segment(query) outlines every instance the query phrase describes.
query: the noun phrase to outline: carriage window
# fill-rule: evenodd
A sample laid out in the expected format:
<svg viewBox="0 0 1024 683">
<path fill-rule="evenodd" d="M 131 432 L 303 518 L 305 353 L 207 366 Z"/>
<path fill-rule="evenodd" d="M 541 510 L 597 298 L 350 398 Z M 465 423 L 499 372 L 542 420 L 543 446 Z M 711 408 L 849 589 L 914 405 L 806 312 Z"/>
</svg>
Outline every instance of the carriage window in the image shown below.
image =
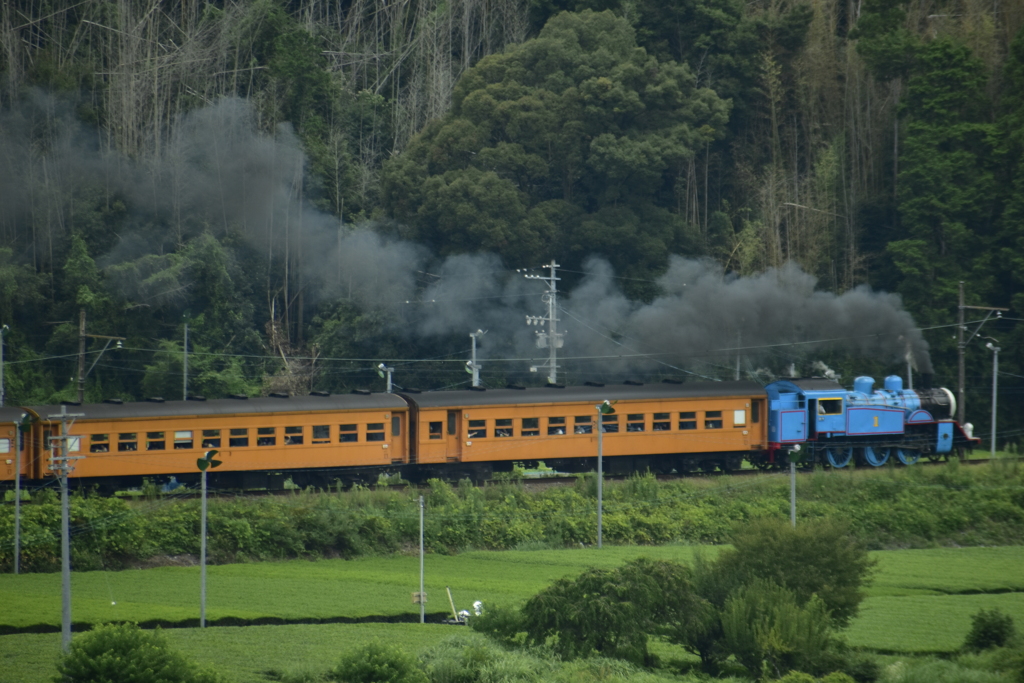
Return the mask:
<svg viewBox="0 0 1024 683">
<path fill-rule="evenodd" d="M 202 432 L 202 448 L 220 448 L 221 444 L 221 430 L 217 429 L 204 429 Z"/>
<path fill-rule="evenodd" d="M 138 446 L 136 433 L 120 433 L 118 440 L 118 452 L 137 451 Z"/>
<path fill-rule="evenodd" d="M 286 426 L 284 429 L 285 434 L 284 439 L 284 445 L 299 445 L 303 444 L 304 437 L 303 434 L 304 428 L 301 426 Z"/>
<path fill-rule="evenodd" d="M 819 414 L 824 415 L 838 415 L 842 414 L 842 399 L 838 398 L 834 399 L 818 399 Z"/>
<path fill-rule="evenodd" d="M 440 421 L 435 421 L 433 422 L 429 422 L 428 427 L 428 431 L 429 439 L 436 440 L 442 439 L 442 431 L 443 423 Z"/>
<path fill-rule="evenodd" d="M 193 432 L 190 430 L 183 430 L 181 431 L 175 431 L 174 435 L 174 448 L 179 450 L 184 449 L 193 449 Z"/>
<path fill-rule="evenodd" d="M 468 438 L 487 438 L 486 420 L 470 420 L 469 423 Z"/>
<path fill-rule="evenodd" d="M 565 427 L 566 422 L 564 417 L 552 417 L 548 419 L 548 426 L 547 431 L 548 435 L 562 435 L 566 434 Z"/>
<path fill-rule="evenodd" d="M 147 432 L 146 437 L 147 435 L 146 450 L 165 450 L 165 432 Z"/>
<path fill-rule="evenodd" d="M 391 434 L 393 437 L 397 437 L 401 436 L 401 420 L 400 416 L 392 416 L 392 425 Z"/>
<path fill-rule="evenodd" d="M 385 441 L 384 427 L 384 423 L 368 423 L 367 428 L 366 440 L 369 442 L 378 442 Z"/>
<path fill-rule="evenodd" d="M 722 411 L 706 411 L 705 414 L 704 429 L 722 429 L 723 425 L 722 416 Z"/>
<path fill-rule="evenodd" d="M 248 430 L 245 428 L 234 428 L 229 430 L 229 446 L 234 447 L 248 447 L 249 443 L 248 434 Z"/>
<path fill-rule="evenodd" d="M 257 428 L 257 446 L 272 446 L 276 445 L 276 428 Z"/>
<path fill-rule="evenodd" d="M 574 434 L 589 434 L 593 433 L 592 416 L 576 416 L 574 419 Z"/>
<path fill-rule="evenodd" d="M 679 415 L 680 420 L 679 425 L 679 430 L 694 430 L 697 428 L 696 415 L 696 411 L 691 411 L 687 412 L 680 412 Z"/>
<path fill-rule="evenodd" d="M 760 413 L 760 401 L 752 401 L 752 413 L 751 418 L 753 423 L 759 423 Z"/>
<path fill-rule="evenodd" d="M 671 427 L 671 422 L 670 413 L 654 413 L 653 417 L 652 430 L 655 431 L 670 431 Z"/>
<path fill-rule="evenodd" d="M 627 432 L 641 432 L 645 431 L 644 414 L 628 414 L 627 419 Z"/>
<path fill-rule="evenodd" d="M 539 427 L 539 418 L 522 418 L 521 431 L 522 436 L 526 437 L 529 436 L 537 436 L 540 434 Z"/>
<path fill-rule="evenodd" d="M 313 444 L 321 444 L 330 442 L 330 429 L 329 425 L 313 425 Z"/>
<path fill-rule="evenodd" d="M 345 424 L 339 426 L 339 442 L 343 443 L 356 442 L 358 438 L 357 424 Z"/>
<path fill-rule="evenodd" d="M 746 410 L 734 410 L 733 425 L 739 427 L 745 426 L 746 422 Z"/>
<path fill-rule="evenodd" d="M 619 433 L 618 415 L 604 415 L 602 418 L 602 433 Z"/>
<path fill-rule="evenodd" d="M 11 452 L 11 443 L 10 439 L 6 438 L 0 438 L 0 454 L 6 454 Z"/>
<path fill-rule="evenodd" d="M 495 419 L 495 437 L 513 437 L 513 422 L 511 418 L 507 419 Z"/>
<path fill-rule="evenodd" d="M 68 452 L 79 452 L 81 445 L 81 437 L 75 436 L 70 436 L 67 441 L 68 447 Z"/>
<path fill-rule="evenodd" d="M 109 434 L 93 434 L 90 438 L 90 452 L 109 452 Z"/>
</svg>

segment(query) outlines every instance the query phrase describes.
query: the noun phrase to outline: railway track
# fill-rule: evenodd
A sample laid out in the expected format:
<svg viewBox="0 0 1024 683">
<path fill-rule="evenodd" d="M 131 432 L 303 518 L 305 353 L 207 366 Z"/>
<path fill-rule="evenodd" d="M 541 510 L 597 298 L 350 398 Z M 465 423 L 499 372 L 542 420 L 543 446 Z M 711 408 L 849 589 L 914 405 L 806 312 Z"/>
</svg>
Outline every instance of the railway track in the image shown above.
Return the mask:
<svg viewBox="0 0 1024 683">
<path fill-rule="evenodd" d="M 746 468 L 723 473 L 719 471 L 682 474 L 656 474 L 657 481 L 664 482 L 702 478 L 706 479 L 727 476 L 775 476 L 787 474 L 789 469 L 783 467 L 775 469 L 766 469 Z M 579 475 L 562 474 L 553 476 L 527 476 L 509 481 L 522 485 L 527 491 L 539 491 L 551 488 L 576 485 Z M 210 496 L 225 495 L 239 496 L 295 495 L 298 489 L 240 491 L 232 489 L 210 489 Z M 199 496 L 199 491 L 176 489 L 171 492 L 176 498 L 190 498 Z M 980 465 L 992 462 L 992 458 L 969 458 L 959 461 L 964 465 Z M 946 460 L 930 461 L 923 460 L 909 467 L 930 467 L 946 465 Z M 604 480 L 608 482 L 621 482 L 629 479 L 633 474 L 622 474 L 610 475 L 606 474 Z M 1017 462 L 1024 460 L 1024 456 L 995 458 L 996 461 Z M 480 487 L 498 485 L 502 480 L 491 480 L 476 486 Z M 862 466 L 854 469 L 872 471 L 880 468 Z M 812 472 L 813 468 L 798 468 L 800 474 Z M 389 486 L 370 486 L 376 490 L 397 486 L 393 483 Z M 428 489 L 426 485 L 414 486 L 419 490 Z M 896 463 L 896 467 L 903 468 L 908 467 Z"/>
</svg>

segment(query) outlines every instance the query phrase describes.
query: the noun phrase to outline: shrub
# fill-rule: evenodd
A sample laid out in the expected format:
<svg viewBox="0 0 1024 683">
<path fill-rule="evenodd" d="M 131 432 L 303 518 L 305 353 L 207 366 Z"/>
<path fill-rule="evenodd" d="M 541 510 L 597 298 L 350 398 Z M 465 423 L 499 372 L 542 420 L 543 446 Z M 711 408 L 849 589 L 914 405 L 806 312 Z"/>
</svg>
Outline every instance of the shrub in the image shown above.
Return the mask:
<svg viewBox="0 0 1024 683">
<path fill-rule="evenodd" d="M 374 641 L 344 656 L 329 676 L 331 680 L 347 683 L 427 683 L 428 679 L 425 673 L 420 669 L 416 658 L 395 646 Z"/>
<path fill-rule="evenodd" d="M 642 664 L 648 663 L 647 636 L 661 629 L 661 623 L 686 610 L 695 599 L 687 568 L 676 563 L 639 558 L 614 570 L 591 569 L 574 578 L 562 578 L 529 600 L 522 609 L 522 627 L 531 645 L 542 645 L 549 642 L 557 653 L 566 658 L 586 657 L 594 653 Z"/>
<path fill-rule="evenodd" d="M 755 677 L 763 672 L 779 676 L 786 670 L 815 671 L 832 644 L 831 626 L 827 610 L 823 602 L 815 597 L 800 607 L 793 592 L 762 579 L 740 589 L 727 601 L 721 616 L 725 647 Z"/>
<path fill-rule="evenodd" d="M 58 674 L 53 680 L 57 683 L 196 683 L 218 683 L 222 680 L 219 676 L 197 667 L 180 654 L 171 650 L 159 632 L 144 631 L 134 624 L 112 624 L 99 626 L 73 639 L 68 653 L 62 657 L 57 666 Z"/>
<path fill-rule="evenodd" d="M 1012 637 L 1015 631 L 1012 617 L 1004 614 L 996 607 L 991 610 L 981 610 L 972 616 L 972 624 L 965 641 L 964 648 L 976 652 L 991 648 L 1004 646 Z"/>
<path fill-rule="evenodd" d="M 869 558 L 866 547 L 855 539 L 846 525 L 838 522 L 820 520 L 804 522 L 795 528 L 780 520 L 760 519 L 746 524 L 733 534 L 733 550 L 722 552 L 717 563 L 719 571 L 750 579 L 764 579 L 793 591 L 799 605 L 806 604 L 814 594 L 821 600 L 838 626 L 846 626 L 856 613 L 863 597 L 862 586 L 868 579 L 875 562 Z"/>
</svg>

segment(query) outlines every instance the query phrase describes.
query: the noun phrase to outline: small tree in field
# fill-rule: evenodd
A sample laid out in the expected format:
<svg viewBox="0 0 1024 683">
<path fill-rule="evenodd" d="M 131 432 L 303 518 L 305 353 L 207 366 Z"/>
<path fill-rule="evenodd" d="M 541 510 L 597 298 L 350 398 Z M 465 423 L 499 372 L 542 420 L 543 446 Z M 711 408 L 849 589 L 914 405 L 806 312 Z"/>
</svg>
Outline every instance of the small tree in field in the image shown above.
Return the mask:
<svg viewBox="0 0 1024 683">
<path fill-rule="evenodd" d="M 823 602 L 836 626 L 845 627 L 856 614 L 864 594 L 862 589 L 876 563 L 869 557 L 866 547 L 853 536 L 845 524 L 831 521 L 812 521 L 801 523 L 795 528 L 782 521 L 763 519 L 752 521 L 733 534 L 733 550 L 722 551 L 716 563 L 719 572 L 736 577 L 744 584 L 760 578 L 792 591 L 799 605 L 805 605 L 814 594 Z"/>
<path fill-rule="evenodd" d="M 159 631 L 144 631 L 134 624 L 111 624 L 99 626 L 73 639 L 68 653 L 57 664 L 58 675 L 52 680 L 58 683 L 221 683 L 222 679 L 214 673 L 200 669 L 180 654 L 171 650 Z"/>
<path fill-rule="evenodd" d="M 1002 613 L 997 607 L 990 610 L 981 610 L 972 616 L 972 623 L 971 628 L 966 638 L 964 647 L 968 650 L 978 652 L 986 649 L 1003 646 L 1013 637 L 1015 630 L 1012 617 Z"/>
<path fill-rule="evenodd" d="M 614 570 L 591 569 L 574 578 L 563 578 L 529 600 L 522 608 L 520 626 L 527 634 L 527 643 L 535 645 L 550 644 L 563 658 L 582 657 L 596 654 L 623 659 L 644 664 L 649 657 L 647 649 L 648 636 L 659 631 L 671 614 L 688 611 L 684 605 L 693 599 L 689 569 L 676 563 L 639 558 Z"/>
</svg>

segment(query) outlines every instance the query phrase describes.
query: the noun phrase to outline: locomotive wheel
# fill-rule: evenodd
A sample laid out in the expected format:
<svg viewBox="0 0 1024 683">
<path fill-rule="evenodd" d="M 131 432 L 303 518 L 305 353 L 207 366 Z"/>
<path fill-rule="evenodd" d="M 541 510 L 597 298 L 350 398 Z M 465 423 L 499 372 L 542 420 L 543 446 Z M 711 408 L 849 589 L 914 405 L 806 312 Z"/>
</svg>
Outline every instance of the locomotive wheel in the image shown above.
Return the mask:
<svg viewBox="0 0 1024 683">
<path fill-rule="evenodd" d="M 890 453 L 890 449 L 884 448 L 878 448 L 870 446 L 866 446 L 862 448 L 862 454 L 864 462 L 873 467 L 879 467 L 885 465 L 889 458 Z"/>
<path fill-rule="evenodd" d="M 900 463 L 904 465 L 912 465 L 919 461 L 920 456 L 920 452 L 911 449 L 903 448 L 894 448 L 895 454 Z"/>
<path fill-rule="evenodd" d="M 853 454 L 853 447 L 848 447 L 844 448 L 832 447 L 825 449 L 825 458 L 831 467 L 836 468 L 842 468 L 847 466 L 851 461 Z"/>
</svg>

